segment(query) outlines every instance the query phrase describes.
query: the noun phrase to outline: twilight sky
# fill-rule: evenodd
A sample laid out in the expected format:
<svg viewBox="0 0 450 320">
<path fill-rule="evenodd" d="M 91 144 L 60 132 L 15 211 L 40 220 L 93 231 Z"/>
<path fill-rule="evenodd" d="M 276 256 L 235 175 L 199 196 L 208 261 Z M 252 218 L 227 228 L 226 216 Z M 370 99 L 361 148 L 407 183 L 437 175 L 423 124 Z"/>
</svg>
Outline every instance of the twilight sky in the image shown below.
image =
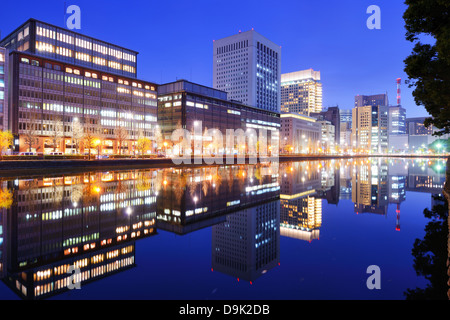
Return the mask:
<svg viewBox="0 0 450 320">
<path fill-rule="evenodd" d="M 78 5 L 81 9 L 81 28 L 80 33 L 138 51 L 138 79 L 161 83 L 182 78 L 212 87 L 213 40 L 221 38 L 254 28 L 258 32 L 282 47 L 281 73 L 286 73 L 310 68 L 321 71 L 324 107 L 339 105 L 343 109 L 350 109 L 354 103 L 354 95 L 388 93 L 391 105 L 396 103 L 396 78 L 406 79 L 403 60 L 410 54 L 413 44 L 405 40 L 403 13 L 406 8 L 402 0 L 259 0 L 139 0 L 120 1 L 116 0 L 48 0 L 44 1 L 28 0 L 11 1 L 5 0 L 0 11 L 0 30 L 3 38 L 30 17 L 65 28 L 64 5 Z M 402 83 L 402 105 L 407 109 L 407 117 L 428 116 L 423 106 L 416 106 L 412 96 L 412 90 Z M 365 24 L 370 15 L 365 12 L 370 5 L 378 5 L 381 9 L 381 30 L 369 30 Z"/>
</svg>

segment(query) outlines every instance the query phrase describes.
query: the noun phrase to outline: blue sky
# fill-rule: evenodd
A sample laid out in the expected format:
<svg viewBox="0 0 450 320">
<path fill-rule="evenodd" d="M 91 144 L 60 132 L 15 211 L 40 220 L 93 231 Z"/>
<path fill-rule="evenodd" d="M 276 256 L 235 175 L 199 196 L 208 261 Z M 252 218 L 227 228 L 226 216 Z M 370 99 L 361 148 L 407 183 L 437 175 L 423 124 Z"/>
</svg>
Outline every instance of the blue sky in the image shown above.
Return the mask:
<svg viewBox="0 0 450 320">
<path fill-rule="evenodd" d="M 93 1 L 78 0 L 70 1 L 57 0 L 35 1 L 22 0 L 18 2 L 6 0 L 0 13 L 0 29 L 4 37 L 29 18 L 34 18 L 64 27 L 64 5 L 78 5 L 81 9 L 81 33 L 138 51 L 138 75 L 140 79 L 161 83 L 183 78 L 212 87 L 213 41 L 252 28 L 282 47 L 282 74 L 310 68 L 321 71 L 324 93 L 324 107 L 337 105 L 346 110 L 353 106 L 355 94 L 367 94 L 388 93 L 391 104 L 396 104 L 396 78 L 406 79 L 403 60 L 410 54 L 413 44 L 405 40 L 404 20 L 402 16 L 406 8 L 402 0 L 317 0 L 313 1 L 295 0 L 230 0 L 224 1 L 216 0 L 114 1 L 99 0 Z M 402 104 L 407 110 L 407 117 L 428 116 L 423 106 L 416 106 L 412 95 L 412 90 L 402 83 Z M 370 15 L 365 12 L 370 5 L 378 5 L 381 9 L 381 30 L 369 30 L 365 24 Z"/>
</svg>

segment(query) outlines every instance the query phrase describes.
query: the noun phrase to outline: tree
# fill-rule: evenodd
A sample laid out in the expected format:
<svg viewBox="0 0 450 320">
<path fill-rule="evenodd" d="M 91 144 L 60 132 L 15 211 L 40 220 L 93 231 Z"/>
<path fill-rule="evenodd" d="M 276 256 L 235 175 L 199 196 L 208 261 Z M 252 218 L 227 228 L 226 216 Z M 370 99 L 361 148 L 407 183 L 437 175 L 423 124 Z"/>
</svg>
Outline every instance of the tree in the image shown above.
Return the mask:
<svg viewBox="0 0 450 320">
<path fill-rule="evenodd" d="M 158 149 L 163 149 L 164 145 L 164 139 L 162 131 L 160 126 L 158 125 L 157 125 L 153 127 L 154 134 L 153 132 L 153 134 L 155 141 L 157 150 Z"/>
<path fill-rule="evenodd" d="M 13 143 L 14 138 L 12 133 L 9 131 L 0 131 L 0 159 L 3 159 L 3 154 L 6 150 L 10 148 L 10 147 Z"/>
<path fill-rule="evenodd" d="M 137 141 L 136 145 L 136 149 L 140 152 L 142 156 L 149 150 L 150 150 L 152 146 L 152 142 L 150 138 L 146 137 L 140 137 Z"/>
<path fill-rule="evenodd" d="M 79 153 L 79 146 L 80 142 L 84 139 L 84 130 L 83 126 L 77 117 L 73 120 L 72 127 L 72 148 L 74 143 L 75 145 L 76 153 Z"/>
<path fill-rule="evenodd" d="M 27 118 L 29 119 L 29 121 L 23 123 L 24 126 L 23 131 L 24 143 L 28 146 L 28 150 L 30 153 L 35 146 L 37 151 L 39 148 L 39 132 L 38 127 L 40 120 L 38 114 L 30 111 Z"/>
<path fill-rule="evenodd" d="M 410 56 L 405 59 L 405 71 L 409 78 L 409 87 L 415 87 L 413 94 L 416 104 L 423 105 L 432 117 L 426 119 L 424 124 L 428 126 L 432 125 L 441 130 L 435 133 L 435 135 L 442 135 L 450 132 L 450 2 L 447 0 L 405 0 L 408 7 L 404 14 L 405 26 L 407 31 L 406 35 L 406 39 L 416 44 Z M 422 43 L 418 36 L 427 35 L 433 38 L 432 44 L 426 43 Z"/>
<path fill-rule="evenodd" d="M 425 228 L 425 234 L 423 239 L 416 239 L 412 249 L 412 254 L 414 258 L 414 268 L 418 276 L 422 276 L 429 282 L 425 288 L 421 288 L 407 289 L 404 293 L 407 300 L 449 300 L 450 287 L 448 283 L 449 277 L 447 273 L 447 269 L 448 249 L 447 244 L 449 232 L 448 218 L 448 203 L 444 196 L 436 195 L 432 195 L 437 204 L 430 209 L 426 208 L 424 211 L 424 217 L 430 220 Z"/>
<path fill-rule="evenodd" d="M 8 189 L 0 189 L 0 208 L 8 209 L 12 206 L 13 202 L 13 196 L 12 192 Z"/>
<path fill-rule="evenodd" d="M 85 116 L 84 131 L 83 139 L 84 143 L 86 149 L 86 147 L 89 149 L 88 153 L 89 157 L 89 161 L 91 158 L 91 152 L 92 148 L 95 148 L 99 146 L 100 140 L 99 135 L 100 137 L 100 131 L 96 119 L 93 119 L 87 116 L 86 118 Z"/>
<path fill-rule="evenodd" d="M 128 130 L 124 127 L 124 123 L 120 118 L 117 120 L 117 124 L 115 130 L 114 128 L 114 132 L 117 142 L 119 151 L 119 155 L 122 155 L 123 143 L 128 139 L 129 135 Z"/>
<path fill-rule="evenodd" d="M 53 146 L 53 152 L 56 152 L 57 149 L 60 144 L 60 143 L 64 136 L 64 124 L 61 116 L 59 115 L 55 115 L 53 119 L 54 119 L 52 129 L 49 136 Z"/>
</svg>

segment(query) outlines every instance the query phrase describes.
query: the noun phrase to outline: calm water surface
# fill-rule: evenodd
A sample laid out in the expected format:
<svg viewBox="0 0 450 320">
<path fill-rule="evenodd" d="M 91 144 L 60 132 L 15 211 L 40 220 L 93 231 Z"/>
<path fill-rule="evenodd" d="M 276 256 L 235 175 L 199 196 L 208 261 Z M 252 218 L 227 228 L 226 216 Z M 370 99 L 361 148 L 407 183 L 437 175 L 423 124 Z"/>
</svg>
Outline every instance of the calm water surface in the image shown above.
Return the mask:
<svg viewBox="0 0 450 320">
<path fill-rule="evenodd" d="M 429 219 L 424 216 L 424 211 L 442 203 L 436 196 L 440 194 L 445 180 L 445 163 L 441 160 L 359 159 L 355 160 L 311 161 L 284 163 L 270 169 L 255 165 L 133 170 L 9 178 L 1 180 L 0 207 L 0 299 L 285 299 L 405 299 L 407 289 L 425 288 L 429 283 L 423 276 L 418 276 L 412 250 L 416 239 L 423 239 Z M 381 290 L 368 290 L 366 283 L 368 277 L 367 268 L 372 265 L 379 266 Z M 67 290 L 69 276 L 68 267 L 74 264 L 80 269 L 81 290 Z"/>
</svg>

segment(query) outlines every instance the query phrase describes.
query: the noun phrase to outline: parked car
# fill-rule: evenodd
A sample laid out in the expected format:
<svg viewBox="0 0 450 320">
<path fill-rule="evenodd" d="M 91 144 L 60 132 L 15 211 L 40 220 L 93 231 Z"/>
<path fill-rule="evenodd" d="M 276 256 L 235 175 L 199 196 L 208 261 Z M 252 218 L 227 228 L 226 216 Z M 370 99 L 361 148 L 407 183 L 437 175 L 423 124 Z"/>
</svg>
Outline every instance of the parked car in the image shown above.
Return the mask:
<svg viewBox="0 0 450 320">
<path fill-rule="evenodd" d="M 36 156 L 36 153 L 34 152 L 23 152 L 19 153 L 19 156 Z"/>
<path fill-rule="evenodd" d="M 61 152 L 53 152 L 49 153 L 49 155 L 63 155 L 63 153 Z"/>
</svg>

